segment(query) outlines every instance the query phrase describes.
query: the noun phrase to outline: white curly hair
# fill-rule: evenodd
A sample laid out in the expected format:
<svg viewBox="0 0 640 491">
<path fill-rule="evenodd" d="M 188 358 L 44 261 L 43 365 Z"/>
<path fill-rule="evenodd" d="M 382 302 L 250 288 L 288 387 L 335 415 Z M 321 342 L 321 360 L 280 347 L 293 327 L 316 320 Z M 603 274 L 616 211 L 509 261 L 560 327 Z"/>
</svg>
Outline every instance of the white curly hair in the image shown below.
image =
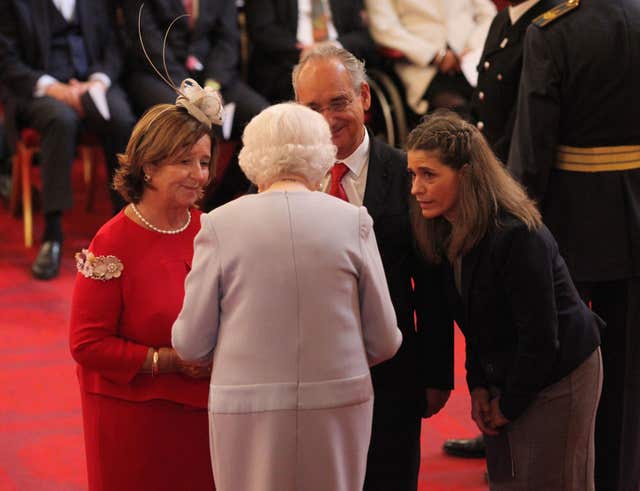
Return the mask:
<svg viewBox="0 0 640 491">
<path fill-rule="evenodd" d="M 334 162 L 337 148 L 331 143 L 331 135 L 329 127 L 322 115 L 298 103 L 288 102 L 268 107 L 250 121 L 243 133 L 243 147 L 239 155 L 239 165 L 249 180 L 260 188 L 265 187 L 285 176 L 299 176 L 305 179 L 314 187 L 318 186 Z"/>
</svg>

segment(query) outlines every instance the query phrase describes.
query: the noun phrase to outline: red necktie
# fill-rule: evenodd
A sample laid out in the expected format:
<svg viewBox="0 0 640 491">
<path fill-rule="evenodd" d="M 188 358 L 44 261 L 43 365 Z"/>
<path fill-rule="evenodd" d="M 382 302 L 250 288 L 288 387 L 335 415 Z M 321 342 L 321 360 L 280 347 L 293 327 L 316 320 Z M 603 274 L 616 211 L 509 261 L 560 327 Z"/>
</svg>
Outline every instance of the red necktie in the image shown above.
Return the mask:
<svg viewBox="0 0 640 491">
<path fill-rule="evenodd" d="M 185 12 L 188 16 L 187 20 L 190 28 L 192 29 L 194 25 L 195 21 L 194 16 L 194 1 L 192 0 L 183 0 L 183 4 L 185 11 Z"/>
<path fill-rule="evenodd" d="M 341 182 L 342 179 L 349 170 L 349 169 L 345 164 L 341 162 L 337 162 L 331 169 L 331 180 L 330 187 L 328 193 L 333 196 L 337 197 L 348 202 L 349 201 L 346 194 Z"/>
</svg>

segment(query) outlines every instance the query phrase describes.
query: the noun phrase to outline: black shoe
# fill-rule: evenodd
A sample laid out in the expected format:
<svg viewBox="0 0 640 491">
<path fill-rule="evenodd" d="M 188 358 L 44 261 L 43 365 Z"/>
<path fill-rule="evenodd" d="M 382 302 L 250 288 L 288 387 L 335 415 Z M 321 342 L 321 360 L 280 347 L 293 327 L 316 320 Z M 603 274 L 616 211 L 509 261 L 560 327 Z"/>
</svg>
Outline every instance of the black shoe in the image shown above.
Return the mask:
<svg viewBox="0 0 640 491">
<path fill-rule="evenodd" d="M 452 439 L 446 440 L 443 446 L 443 449 L 446 454 L 453 456 L 465 458 L 481 458 L 485 457 L 485 446 L 483 436 L 479 435 L 478 437 L 471 439 Z"/>
<path fill-rule="evenodd" d="M 61 243 L 57 241 L 45 241 L 42 245 L 34 262 L 32 265 L 32 275 L 38 279 L 45 280 L 53 278 L 57 276 L 59 271 L 61 251 Z"/>
</svg>

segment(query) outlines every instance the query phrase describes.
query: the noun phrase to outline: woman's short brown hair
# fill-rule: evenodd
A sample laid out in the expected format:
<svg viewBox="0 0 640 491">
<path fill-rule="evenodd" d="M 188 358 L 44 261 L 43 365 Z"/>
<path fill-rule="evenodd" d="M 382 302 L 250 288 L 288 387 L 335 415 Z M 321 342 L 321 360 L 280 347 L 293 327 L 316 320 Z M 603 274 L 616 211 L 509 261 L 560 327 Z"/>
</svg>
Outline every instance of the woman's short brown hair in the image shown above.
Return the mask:
<svg viewBox="0 0 640 491">
<path fill-rule="evenodd" d="M 412 221 L 415 237 L 421 250 L 430 261 L 439 262 L 446 255 L 450 260 L 463 255 L 479 242 L 491 226 L 499 224 L 499 213 L 505 212 L 515 216 L 526 224 L 529 229 L 538 228 L 542 223 L 539 211 L 520 184 L 515 181 L 499 160 L 495 156 L 479 130 L 452 111 L 439 110 L 426 117 L 409 135 L 406 146 L 408 151 L 421 151 L 434 152 L 443 164 L 460 172 L 459 213 L 455 224 L 451 224 L 442 217 L 425 219 L 415 201 L 411 199 Z"/>
<path fill-rule="evenodd" d="M 205 135 L 209 135 L 211 139 L 211 159 L 209 163 L 210 176 L 214 176 L 215 151 L 217 147 L 217 140 L 212 130 L 188 114 L 184 108 L 169 104 L 161 104 L 150 107 L 135 125 L 127 146 L 125 153 L 117 155 L 120 165 L 115 175 L 113 186 L 123 197 L 127 202 L 138 203 L 141 199 L 147 187 L 152 187 L 151 183 L 145 181 L 144 165 L 150 165 L 157 166 L 168 159 L 177 158 L 190 149 L 201 138 Z"/>
</svg>

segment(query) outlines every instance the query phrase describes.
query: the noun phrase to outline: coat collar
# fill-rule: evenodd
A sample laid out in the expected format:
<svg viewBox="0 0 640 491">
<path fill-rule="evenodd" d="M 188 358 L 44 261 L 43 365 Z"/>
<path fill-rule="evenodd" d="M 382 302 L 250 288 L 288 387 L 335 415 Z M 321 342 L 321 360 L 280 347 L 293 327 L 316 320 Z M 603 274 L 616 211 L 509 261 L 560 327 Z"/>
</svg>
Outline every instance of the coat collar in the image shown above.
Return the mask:
<svg viewBox="0 0 640 491">
<path fill-rule="evenodd" d="M 559 0 L 540 0 L 528 10 L 517 20 L 515 24 L 511 24 L 508 11 L 506 8 L 499 12 L 494 20 L 496 24 L 495 34 L 491 34 L 486 43 L 486 51 L 483 58 L 491 55 L 503 49 L 501 45 L 506 37 L 508 41 L 505 48 L 517 45 L 524 36 L 529 25 L 534 18 L 550 9 L 561 1 Z"/>
</svg>

